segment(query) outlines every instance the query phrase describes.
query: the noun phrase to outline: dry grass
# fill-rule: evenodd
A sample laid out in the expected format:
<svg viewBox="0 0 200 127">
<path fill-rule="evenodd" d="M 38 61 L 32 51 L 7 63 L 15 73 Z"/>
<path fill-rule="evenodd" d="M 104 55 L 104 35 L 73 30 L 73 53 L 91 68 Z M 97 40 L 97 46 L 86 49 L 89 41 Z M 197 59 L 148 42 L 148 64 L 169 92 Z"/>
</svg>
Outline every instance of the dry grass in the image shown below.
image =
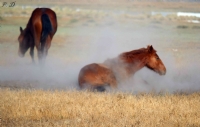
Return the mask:
<svg viewBox="0 0 200 127">
<path fill-rule="evenodd" d="M 94 93 L 82 91 L 53 91 L 31 90 L 18 90 L 0 89 L 0 108 L 1 126 L 21 126 L 19 127 L 26 126 L 96 126 L 142 126 L 154 126 L 164 126 L 169 127 L 178 126 L 185 127 L 183 126 L 195 127 L 200 126 L 200 93 L 195 93 L 187 95 L 183 94 L 169 94 L 163 95 L 145 94 L 135 95 L 119 93 Z"/>
</svg>

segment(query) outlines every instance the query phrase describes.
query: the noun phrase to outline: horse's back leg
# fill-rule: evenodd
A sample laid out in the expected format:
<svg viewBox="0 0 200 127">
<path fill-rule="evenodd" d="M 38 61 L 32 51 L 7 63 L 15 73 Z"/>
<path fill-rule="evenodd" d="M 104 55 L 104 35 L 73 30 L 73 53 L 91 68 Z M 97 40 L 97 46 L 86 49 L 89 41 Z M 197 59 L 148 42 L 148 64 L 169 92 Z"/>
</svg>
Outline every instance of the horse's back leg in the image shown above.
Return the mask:
<svg viewBox="0 0 200 127">
<path fill-rule="evenodd" d="M 45 41 L 46 42 L 41 43 L 41 63 L 44 64 L 47 56 L 48 54 L 48 49 L 50 48 L 51 44 L 51 39 L 50 35 L 48 35 Z"/>
<path fill-rule="evenodd" d="M 98 92 L 104 92 L 106 90 L 104 86 L 98 86 L 94 87 L 94 91 L 95 90 Z"/>
<path fill-rule="evenodd" d="M 41 47 L 40 38 L 42 29 L 42 25 L 41 22 L 37 21 L 39 22 L 35 22 L 33 27 L 34 31 L 34 43 L 38 52 L 38 54 L 37 52 L 39 63 L 42 57 Z"/>
</svg>

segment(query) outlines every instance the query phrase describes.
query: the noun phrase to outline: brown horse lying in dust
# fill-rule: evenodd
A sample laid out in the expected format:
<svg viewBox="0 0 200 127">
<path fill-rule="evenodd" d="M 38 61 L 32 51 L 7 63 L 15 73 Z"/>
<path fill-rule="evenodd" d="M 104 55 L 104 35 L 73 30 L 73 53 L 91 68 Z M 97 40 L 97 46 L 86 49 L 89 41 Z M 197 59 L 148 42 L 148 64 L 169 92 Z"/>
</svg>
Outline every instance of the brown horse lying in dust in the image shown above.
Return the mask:
<svg viewBox="0 0 200 127">
<path fill-rule="evenodd" d="M 57 20 L 56 13 L 52 10 L 48 8 L 36 8 L 32 13 L 32 14 L 25 29 L 23 30 L 20 26 L 20 32 L 21 32 L 18 38 L 19 44 L 19 48 L 18 53 L 20 57 L 23 57 L 27 50 L 30 48 L 30 53 L 33 63 L 34 61 L 34 47 L 36 46 L 38 53 L 39 62 L 41 63 L 46 57 L 51 44 L 51 41 L 53 37 L 57 30 Z"/>
<path fill-rule="evenodd" d="M 160 74 L 161 75 L 165 75 L 166 73 L 166 69 L 164 65 L 161 60 L 152 46 L 148 46 L 147 48 L 143 48 L 122 53 L 116 58 L 107 60 L 102 64 L 93 63 L 85 66 L 80 70 L 79 77 L 78 76 L 79 86 L 82 88 L 87 88 L 90 90 L 105 91 L 105 90 L 104 86 L 108 85 L 112 87 L 112 88 L 116 88 L 117 87 L 117 83 L 128 78 L 136 73 L 137 71 L 146 66 L 148 68 Z"/>
</svg>

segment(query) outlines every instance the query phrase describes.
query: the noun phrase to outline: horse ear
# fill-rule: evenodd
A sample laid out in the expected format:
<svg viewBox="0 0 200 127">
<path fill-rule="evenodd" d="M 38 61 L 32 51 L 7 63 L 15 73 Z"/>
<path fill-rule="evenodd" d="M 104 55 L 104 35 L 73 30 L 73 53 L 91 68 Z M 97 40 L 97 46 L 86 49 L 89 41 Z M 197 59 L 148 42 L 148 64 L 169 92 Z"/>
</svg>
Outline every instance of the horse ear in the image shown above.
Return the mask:
<svg viewBox="0 0 200 127">
<path fill-rule="evenodd" d="M 22 27 L 20 27 L 20 31 L 22 34 L 23 30 Z"/>
<path fill-rule="evenodd" d="M 147 50 L 149 51 L 147 52 L 152 52 L 154 50 L 152 45 L 148 45 Z"/>
</svg>

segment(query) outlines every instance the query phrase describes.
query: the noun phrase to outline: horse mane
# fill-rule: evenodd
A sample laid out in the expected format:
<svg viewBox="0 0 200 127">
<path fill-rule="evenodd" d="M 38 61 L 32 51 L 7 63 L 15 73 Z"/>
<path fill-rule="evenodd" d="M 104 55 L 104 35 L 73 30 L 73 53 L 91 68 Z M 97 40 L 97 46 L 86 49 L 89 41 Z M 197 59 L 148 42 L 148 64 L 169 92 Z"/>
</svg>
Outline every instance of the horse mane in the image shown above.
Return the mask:
<svg viewBox="0 0 200 127">
<path fill-rule="evenodd" d="M 152 47 L 148 46 L 147 48 L 142 48 L 126 52 L 120 54 L 119 57 L 121 59 L 126 62 L 131 63 L 135 61 L 141 60 L 141 59 L 145 57 L 150 53 L 154 53 L 157 51 L 152 48 L 150 51 L 150 48 Z"/>
</svg>

